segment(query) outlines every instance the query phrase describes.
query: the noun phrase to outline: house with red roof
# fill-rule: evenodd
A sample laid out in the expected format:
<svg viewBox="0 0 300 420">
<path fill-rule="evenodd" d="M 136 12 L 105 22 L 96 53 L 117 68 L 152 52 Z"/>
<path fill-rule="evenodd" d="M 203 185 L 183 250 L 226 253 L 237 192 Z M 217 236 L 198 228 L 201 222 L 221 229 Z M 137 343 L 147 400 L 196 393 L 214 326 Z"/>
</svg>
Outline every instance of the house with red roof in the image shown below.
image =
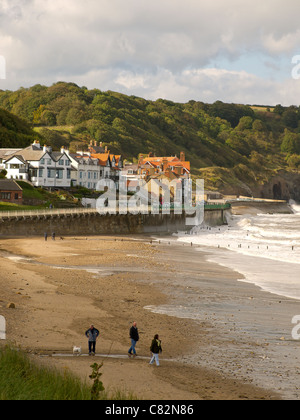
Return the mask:
<svg viewBox="0 0 300 420">
<path fill-rule="evenodd" d="M 138 174 L 142 176 L 146 180 L 152 179 L 163 175 L 170 180 L 179 179 L 189 179 L 191 172 L 190 162 L 185 160 L 185 153 L 181 151 L 179 159 L 177 156 L 167 157 L 157 157 L 150 155 L 146 156 L 142 155 L 139 156 L 138 170 Z"/>
</svg>

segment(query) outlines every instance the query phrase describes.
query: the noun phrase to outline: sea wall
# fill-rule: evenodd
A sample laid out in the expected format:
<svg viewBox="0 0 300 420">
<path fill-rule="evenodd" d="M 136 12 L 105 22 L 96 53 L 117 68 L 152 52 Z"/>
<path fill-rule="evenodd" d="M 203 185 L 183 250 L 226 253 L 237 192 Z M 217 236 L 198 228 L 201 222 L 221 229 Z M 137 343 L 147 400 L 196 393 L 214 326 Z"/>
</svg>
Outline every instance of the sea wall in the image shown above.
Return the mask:
<svg viewBox="0 0 300 420">
<path fill-rule="evenodd" d="M 232 209 L 231 210 L 233 215 L 243 215 L 250 214 L 248 215 L 267 214 L 273 214 L 271 213 L 280 214 L 292 214 L 293 212 L 287 201 L 265 200 L 242 201 L 231 202 Z"/>
<path fill-rule="evenodd" d="M 172 212 L 168 215 L 159 214 L 155 215 L 150 214 L 144 215 L 133 215 L 129 214 L 123 215 L 101 215 L 97 213 L 72 215 L 57 215 L 53 216 L 49 215 L 41 217 L 17 217 L 0 219 L 0 237 L 6 237 L 43 236 L 46 231 L 50 236 L 54 231 L 57 237 L 72 235 L 76 236 L 93 235 L 132 234 L 164 234 L 173 233 L 179 231 L 188 231 L 194 226 L 186 226 L 186 219 L 188 217 L 183 211 L 183 214 L 177 215 Z M 212 226 L 221 225 L 226 221 L 224 209 L 205 211 L 205 223 Z"/>
</svg>

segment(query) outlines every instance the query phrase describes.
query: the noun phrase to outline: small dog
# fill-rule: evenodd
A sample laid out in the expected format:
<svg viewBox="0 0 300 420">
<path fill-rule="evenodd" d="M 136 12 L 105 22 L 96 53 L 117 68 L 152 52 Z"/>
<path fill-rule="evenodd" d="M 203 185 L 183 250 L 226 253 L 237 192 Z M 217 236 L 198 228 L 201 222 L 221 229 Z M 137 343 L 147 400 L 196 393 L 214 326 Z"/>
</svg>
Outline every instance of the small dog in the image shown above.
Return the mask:
<svg viewBox="0 0 300 420">
<path fill-rule="evenodd" d="M 80 355 L 82 354 L 82 350 L 81 347 L 73 346 L 73 355 L 81 356 Z"/>
</svg>

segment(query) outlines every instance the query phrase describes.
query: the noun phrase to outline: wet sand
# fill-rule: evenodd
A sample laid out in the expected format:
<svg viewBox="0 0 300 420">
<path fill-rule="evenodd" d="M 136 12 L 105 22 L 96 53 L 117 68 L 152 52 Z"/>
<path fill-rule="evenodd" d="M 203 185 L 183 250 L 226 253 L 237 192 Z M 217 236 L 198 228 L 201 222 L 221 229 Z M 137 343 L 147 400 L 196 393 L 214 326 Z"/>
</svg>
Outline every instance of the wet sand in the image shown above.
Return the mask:
<svg viewBox="0 0 300 420">
<path fill-rule="evenodd" d="M 7 340 L 29 351 L 39 362 L 70 370 L 83 379 L 89 381 L 91 357 L 40 357 L 55 354 L 72 354 L 73 345 L 82 346 L 83 352 L 87 353 L 87 341 L 83 334 L 92 322 L 100 331 L 100 338 L 97 344 L 97 353 L 116 357 L 96 356 L 95 360 L 104 362 L 102 379 L 106 389 L 111 390 L 117 389 L 146 400 L 257 399 L 280 399 L 282 392 L 272 380 L 262 383 L 253 370 L 253 377 L 245 372 L 252 364 L 263 363 L 265 359 L 260 359 L 262 347 L 249 332 L 245 335 L 241 331 L 232 335 L 232 328 L 239 328 L 236 319 L 240 311 L 245 312 L 251 326 L 252 310 L 244 311 L 246 305 L 254 304 L 263 309 L 265 294 L 253 286 L 238 282 L 239 274 L 206 261 L 204 253 L 181 244 L 155 243 L 151 245 L 149 239 L 100 237 L 78 238 L 44 242 L 43 238 L 13 239 L 0 240 L 0 313 L 7 319 Z M 160 368 L 148 365 L 150 341 L 157 332 L 163 341 L 163 351 Z M 129 346 L 129 329 L 134 319 L 138 324 L 141 339 L 137 347 L 138 355 L 147 358 L 125 359 Z M 195 319 L 181 318 L 180 306 L 187 305 L 186 298 L 196 312 Z M 6 308 L 11 301 L 16 305 L 15 309 Z M 279 336 L 274 346 L 282 343 Z M 23 256 L 26 260 L 14 257 Z"/>
</svg>

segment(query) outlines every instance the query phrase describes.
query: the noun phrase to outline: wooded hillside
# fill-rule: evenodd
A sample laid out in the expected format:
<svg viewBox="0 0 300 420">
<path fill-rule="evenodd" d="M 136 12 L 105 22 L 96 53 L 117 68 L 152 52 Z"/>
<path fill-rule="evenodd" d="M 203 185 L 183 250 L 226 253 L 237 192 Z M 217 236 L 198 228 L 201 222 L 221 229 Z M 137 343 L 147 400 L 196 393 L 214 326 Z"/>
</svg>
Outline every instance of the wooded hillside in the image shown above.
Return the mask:
<svg viewBox="0 0 300 420">
<path fill-rule="evenodd" d="M 300 132 L 299 125 L 300 113 L 298 108 L 294 107 L 285 108 L 280 105 L 271 110 L 264 108 L 218 102 L 211 104 L 193 101 L 183 104 L 161 99 L 153 101 L 109 91 L 103 92 L 97 89 L 92 90 L 69 83 L 59 82 L 50 87 L 37 85 L 27 89 L 22 88 L 15 92 L 7 91 L 0 91 L 0 106 L 14 115 L 1 110 L 0 117 L 0 147 L 23 147 L 31 142 L 33 134 L 31 127 L 42 136 L 44 142 L 56 148 L 64 145 L 73 150 L 86 147 L 91 140 L 101 141 L 114 153 L 120 153 L 126 158 L 132 160 L 137 159 L 139 153 L 154 153 L 158 155 L 179 155 L 180 151 L 184 151 L 192 166 L 194 175 L 205 176 L 209 187 L 222 189 L 223 184 L 229 182 L 262 182 L 278 169 L 297 170 L 300 165 Z"/>
</svg>

